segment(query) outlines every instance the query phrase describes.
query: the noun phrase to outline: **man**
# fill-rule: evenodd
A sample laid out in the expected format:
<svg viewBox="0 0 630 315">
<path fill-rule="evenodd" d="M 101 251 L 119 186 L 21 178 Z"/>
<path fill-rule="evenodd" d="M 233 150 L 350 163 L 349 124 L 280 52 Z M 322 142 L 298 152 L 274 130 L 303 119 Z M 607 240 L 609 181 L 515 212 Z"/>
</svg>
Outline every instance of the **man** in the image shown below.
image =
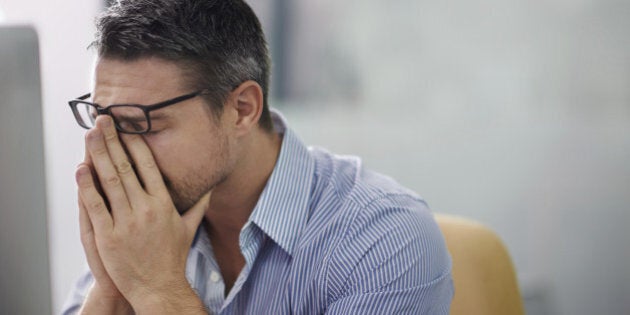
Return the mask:
<svg viewBox="0 0 630 315">
<path fill-rule="evenodd" d="M 82 242 L 91 272 L 80 279 L 66 304 L 65 313 L 102 314 L 207 314 L 447 314 L 453 293 L 449 257 L 439 230 L 423 200 L 388 178 L 363 169 L 358 158 L 336 156 L 321 149 L 306 148 L 277 112 L 268 110 L 269 60 L 264 36 L 254 12 L 241 0 L 121 0 L 98 19 L 95 46 L 98 52 L 93 92 L 69 103 L 79 124 L 87 129 L 85 159 L 76 170 Z"/>
</svg>

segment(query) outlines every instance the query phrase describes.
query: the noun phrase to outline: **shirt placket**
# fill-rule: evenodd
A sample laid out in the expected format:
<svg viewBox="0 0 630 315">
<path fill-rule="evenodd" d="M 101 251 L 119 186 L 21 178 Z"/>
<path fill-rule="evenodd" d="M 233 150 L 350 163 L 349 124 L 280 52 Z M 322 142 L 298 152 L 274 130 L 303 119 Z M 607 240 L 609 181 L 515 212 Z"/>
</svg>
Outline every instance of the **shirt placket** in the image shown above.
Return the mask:
<svg viewBox="0 0 630 315">
<path fill-rule="evenodd" d="M 207 234 L 202 230 L 199 234 L 197 239 L 189 255 L 187 265 L 187 275 L 192 286 L 194 288 L 206 307 L 214 313 L 218 313 L 224 303 L 225 298 L 224 293 L 225 288 L 216 259 L 214 257 L 213 249 Z"/>
<path fill-rule="evenodd" d="M 245 265 L 239 274 L 235 283 L 224 302 L 221 313 L 230 313 L 229 311 L 232 307 L 232 303 L 238 300 L 238 295 L 245 284 L 253 267 L 254 261 L 261 247 L 264 240 L 264 233 L 250 221 L 248 221 L 241 231 L 239 242 L 242 254 L 245 259 Z"/>
</svg>

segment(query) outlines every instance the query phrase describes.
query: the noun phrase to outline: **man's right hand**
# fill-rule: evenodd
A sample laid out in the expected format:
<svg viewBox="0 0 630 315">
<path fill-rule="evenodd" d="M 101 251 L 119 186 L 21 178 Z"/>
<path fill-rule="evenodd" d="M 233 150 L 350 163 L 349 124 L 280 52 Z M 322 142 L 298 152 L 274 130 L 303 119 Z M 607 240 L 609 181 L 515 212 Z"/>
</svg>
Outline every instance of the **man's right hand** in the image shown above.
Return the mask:
<svg viewBox="0 0 630 315">
<path fill-rule="evenodd" d="M 88 294 L 81 310 L 81 314 L 134 314 L 132 307 L 119 291 L 109 276 L 103 265 L 96 246 L 94 231 L 87 212 L 86 207 L 79 196 L 78 202 L 81 240 L 89 267 L 94 278 L 94 283 Z M 84 162 L 78 166 L 77 174 L 81 168 L 88 168 L 92 173 L 93 167 L 88 153 L 86 151 Z"/>
</svg>

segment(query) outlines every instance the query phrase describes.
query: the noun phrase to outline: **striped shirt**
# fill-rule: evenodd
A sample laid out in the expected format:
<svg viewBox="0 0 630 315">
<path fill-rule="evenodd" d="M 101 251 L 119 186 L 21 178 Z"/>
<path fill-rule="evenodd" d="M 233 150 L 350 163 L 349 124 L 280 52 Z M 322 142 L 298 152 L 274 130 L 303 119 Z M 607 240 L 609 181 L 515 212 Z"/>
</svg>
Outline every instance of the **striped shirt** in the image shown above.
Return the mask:
<svg viewBox="0 0 630 315">
<path fill-rule="evenodd" d="M 307 148 L 287 126 L 280 114 L 273 112 L 276 131 L 284 135 L 281 151 L 274 169 L 250 217 L 240 232 L 240 247 L 246 263 L 228 295 L 224 295 L 224 284 L 205 228 L 199 229 L 188 256 L 186 274 L 191 285 L 212 314 L 447 314 L 453 294 L 451 275 L 451 262 L 441 233 L 424 201 L 414 193 L 402 187 L 389 178 L 364 169 L 357 157 L 337 156 L 318 148 Z M 93 280 L 88 271 L 77 283 L 66 303 L 64 314 L 72 314 L 78 310 Z"/>
</svg>

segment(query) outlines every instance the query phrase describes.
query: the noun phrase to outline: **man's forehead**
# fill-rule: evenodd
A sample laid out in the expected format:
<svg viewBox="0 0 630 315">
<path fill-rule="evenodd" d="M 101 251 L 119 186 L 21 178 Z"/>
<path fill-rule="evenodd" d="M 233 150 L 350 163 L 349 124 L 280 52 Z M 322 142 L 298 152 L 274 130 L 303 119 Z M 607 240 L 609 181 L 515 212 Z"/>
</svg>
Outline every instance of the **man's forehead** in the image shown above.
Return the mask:
<svg viewBox="0 0 630 315">
<path fill-rule="evenodd" d="M 185 93 L 184 80 L 181 69 L 175 63 L 157 58 L 142 58 L 131 61 L 107 58 L 99 58 L 96 63 L 94 75 L 93 100 L 103 106 L 114 104 L 126 103 L 149 104 L 153 102 L 158 102 L 177 94 Z"/>
</svg>

